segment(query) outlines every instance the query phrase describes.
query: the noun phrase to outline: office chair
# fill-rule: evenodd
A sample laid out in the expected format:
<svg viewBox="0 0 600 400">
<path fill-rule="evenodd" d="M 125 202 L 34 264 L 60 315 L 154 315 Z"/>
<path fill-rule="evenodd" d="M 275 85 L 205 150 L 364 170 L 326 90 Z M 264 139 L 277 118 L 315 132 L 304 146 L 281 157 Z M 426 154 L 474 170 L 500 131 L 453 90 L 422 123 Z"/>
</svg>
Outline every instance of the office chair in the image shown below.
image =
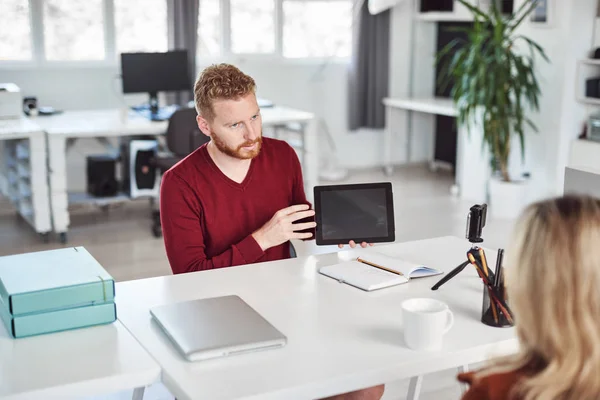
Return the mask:
<svg viewBox="0 0 600 400">
<path fill-rule="evenodd" d="M 181 108 L 173 113 L 169 119 L 166 135 L 166 145 L 168 152 L 164 153 L 160 152 L 151 160 L 151 165 L 158 169 L 161 175 L 199 147 L 210 140 L 207 136 L 202 133 L 198 127 L 196 120 L 197 113 L 195 108 Z M 160 210 L 153 210 L 152 215 L 153 224 L 152 229 L 153 235 L 158 238 L 162 236 L 162 229 L 160 219 Z"/>
</svg>

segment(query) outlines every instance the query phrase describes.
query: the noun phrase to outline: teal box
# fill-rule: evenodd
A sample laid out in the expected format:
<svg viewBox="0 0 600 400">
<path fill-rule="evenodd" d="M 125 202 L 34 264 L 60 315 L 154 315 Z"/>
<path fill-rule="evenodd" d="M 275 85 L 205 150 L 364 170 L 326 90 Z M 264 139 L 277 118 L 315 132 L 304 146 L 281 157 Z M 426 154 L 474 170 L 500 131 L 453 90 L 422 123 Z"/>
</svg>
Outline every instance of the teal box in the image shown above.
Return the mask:
<svg viewBox="0 0 600 400">
<path fill-rule="evenodd" d="M 117 317 L 116 306 L 114 303 L 107 303 L 99 305 L 82 307 L 32 314 L 23 315 L 14 317 L 9 314 L 5 305 L 0 303 L 0 317 L 10 335 L 14 338 L 20 338 L 81 328 L 111 323 L 115 321 Z"/>
<path fill-rule="evenodd" d="M 0 299 L 4 304 L 9 315 L 14 318 L 19 316 L 31 314 L 57 311 L 66 309 L 114 303 L 115 291 L 114 279 L 83 246 L 6 256 L 0 257 Z"/>
</svg>

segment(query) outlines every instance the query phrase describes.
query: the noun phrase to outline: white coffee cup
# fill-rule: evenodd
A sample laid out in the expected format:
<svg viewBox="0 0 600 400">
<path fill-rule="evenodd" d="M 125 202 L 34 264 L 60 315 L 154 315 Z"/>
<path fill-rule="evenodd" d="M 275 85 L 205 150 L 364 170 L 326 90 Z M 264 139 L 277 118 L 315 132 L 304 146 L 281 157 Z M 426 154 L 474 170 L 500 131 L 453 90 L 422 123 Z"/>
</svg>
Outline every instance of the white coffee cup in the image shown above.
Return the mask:
<svg viewBox="0 0 600 400">
<path fill-rule="evenodd" d="M 403 317 L 404 339 L 407 346 L 412 349 L 417 350 L 431 351 L 441 349 L 443 336 L 449 331 L 454 322 L 454 317 L 447 304 L 437 300 L 429 298 L 415 298 L 404 301 L 401 305 Z"/>
</svg>

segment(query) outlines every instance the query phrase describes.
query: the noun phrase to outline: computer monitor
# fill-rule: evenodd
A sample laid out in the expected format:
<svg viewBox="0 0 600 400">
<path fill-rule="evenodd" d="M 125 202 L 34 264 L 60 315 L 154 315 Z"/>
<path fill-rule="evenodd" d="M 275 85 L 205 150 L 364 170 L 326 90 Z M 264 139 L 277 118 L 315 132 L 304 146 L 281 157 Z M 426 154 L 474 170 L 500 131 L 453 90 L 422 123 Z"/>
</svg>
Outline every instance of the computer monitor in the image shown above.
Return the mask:
<svg viewBox="0 0 600 400">
<path fill-rule="evenodd" d="M 151 118 L 155 119 L 159 110 L 157 93 L 160 91 L 174 91 L 191 90 L 191 82 L 188 65 L 188 54 L 186 50 L 177 50 L 168 52 L 152 53 L 121 53 L 121 63 L 122 87 L 123 93 L 149 93 L 150 100 L 149 101 Z"/>
</svg>

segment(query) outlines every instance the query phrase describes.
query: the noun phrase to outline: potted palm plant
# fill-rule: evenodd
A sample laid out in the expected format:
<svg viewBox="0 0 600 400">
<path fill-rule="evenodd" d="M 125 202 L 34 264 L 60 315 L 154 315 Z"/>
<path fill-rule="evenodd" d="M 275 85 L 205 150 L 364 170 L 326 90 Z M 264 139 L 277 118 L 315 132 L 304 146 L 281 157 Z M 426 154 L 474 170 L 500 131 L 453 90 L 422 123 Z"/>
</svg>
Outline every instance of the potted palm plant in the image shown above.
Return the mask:
<svg viewBox="0 0 600 400">
<path fill-rule="evenodd" d="M 457 109 L 457 122 L 467 127 L 471 126 L 469 122 L 479 118 L 483 132 L 484 151 L 489 152 L 492 175 L 489 181 L 490 214 L 500 217 L 511 217 L 516 215 L 526 200 L 526 179 L 511 176 L 509 169 L 509 157 L 516 141 L 520 142 L 522 160 L 525 156 L 525 132 L 528 126 L 537 132 L 535 124 L 527 116 L 529 112 L 539 110 L 540 87 L 536 78 L 536 55 L 548 61 L 547 56 L 539 44 L 517 32 L 519 26 L 535 8 L 537 0 L 526 0 L 513 15 L 504 15 L 495 0 L 484 10 L 464 0 L 457 0 L 472 12 L 474 19 L 472 26 L 454 28 L 466 34 L 466 39 L 456 39 L 443 48 L 437 55 L 437 61 L 442 65 L 442 85 L 452 85 L 451 96 Z"/>
</svg>

